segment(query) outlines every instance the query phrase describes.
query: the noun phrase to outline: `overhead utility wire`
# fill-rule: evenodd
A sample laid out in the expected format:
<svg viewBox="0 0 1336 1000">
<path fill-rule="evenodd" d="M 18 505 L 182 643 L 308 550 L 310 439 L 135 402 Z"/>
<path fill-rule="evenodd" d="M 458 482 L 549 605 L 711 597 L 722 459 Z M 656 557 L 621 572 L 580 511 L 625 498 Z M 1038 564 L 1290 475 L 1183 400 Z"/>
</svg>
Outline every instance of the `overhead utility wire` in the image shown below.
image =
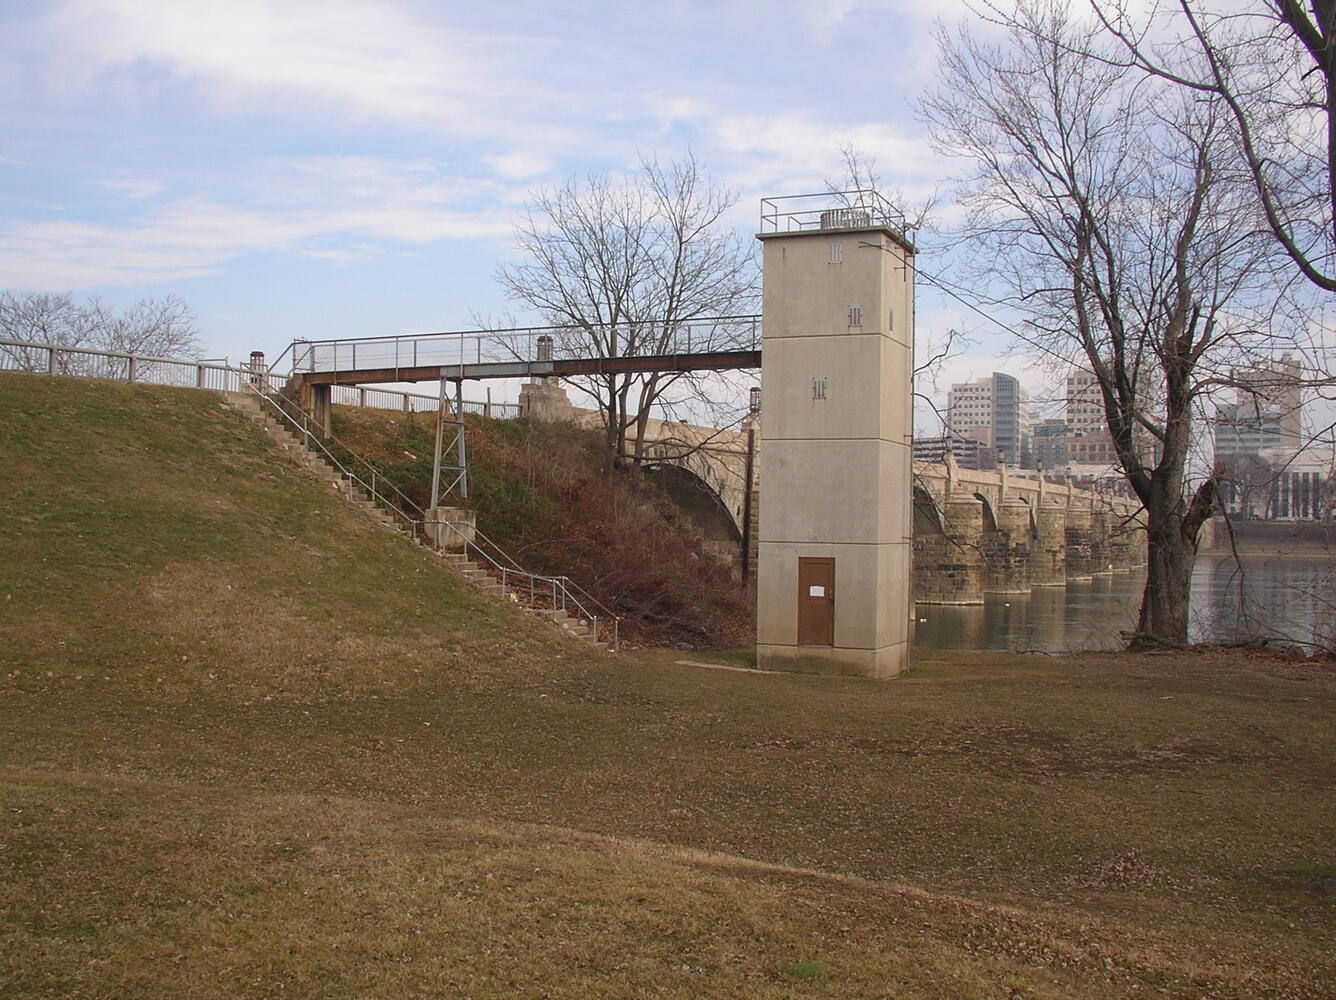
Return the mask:
<svg viewBox="0 0 1336 1000">
<path fill-rule="evenodd" d="M 945 280 L 917 266 L 914 274 L 924 277 L 948 295 L 969 309 L 1013 336 L 1043 353 L 1082 371 L 1089 371 L 1078 365 L 1074 365 L 1071 360 L 1037 342 L 1031 337 L 1021 334 L 1007 324 L 986 312 L 954 290 Z"/>
</svg>

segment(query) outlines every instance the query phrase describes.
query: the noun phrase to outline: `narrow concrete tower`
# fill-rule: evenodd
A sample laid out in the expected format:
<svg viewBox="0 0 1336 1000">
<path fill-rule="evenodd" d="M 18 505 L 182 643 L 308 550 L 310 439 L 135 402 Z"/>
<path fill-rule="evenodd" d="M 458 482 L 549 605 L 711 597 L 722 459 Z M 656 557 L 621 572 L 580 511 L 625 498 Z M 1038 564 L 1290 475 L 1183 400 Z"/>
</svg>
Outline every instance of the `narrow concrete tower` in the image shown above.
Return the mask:
<svg viewBox="0 0 1336 1000">
<path fill-rule="evenodd" d="M 763 296 L 761 502 L 758 561 L 758 664 L 763 668 L 895 677 L 908 667 L 912 536 L 911 464 L 914 247 L 878 203 L 875 208 L 791 209 L 797 199 L 769 199 L 762 204 Z"/>
</svg>

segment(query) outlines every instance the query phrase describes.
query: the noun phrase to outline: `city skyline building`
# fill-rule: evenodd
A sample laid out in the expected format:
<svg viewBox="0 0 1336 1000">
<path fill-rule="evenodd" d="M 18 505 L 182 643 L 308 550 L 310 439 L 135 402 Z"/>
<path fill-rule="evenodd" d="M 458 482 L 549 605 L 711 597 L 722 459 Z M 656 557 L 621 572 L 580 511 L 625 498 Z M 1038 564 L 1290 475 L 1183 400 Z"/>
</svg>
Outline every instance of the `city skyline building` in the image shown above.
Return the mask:
<svg viewBox="0 0 1336 1000">
<path fill-rule="evenodd" d="M 947 436 L 973 439 L 992 451 L 995 462 L 999 457 L 1007 465 L 1028 464 L 1029 394 L 1015 377 L 995 371 L 992 375 L 969 382 L 953 384 L 948 392 L 947 407 Z"/>
<path fill-rule="evenodd" d="M 1073 464 L 1086 465 L 1112 466 L 1118 463 L 1117 455 L 1108 429 L 1103 399 L 1097 378 L 1090 372 L 1074 370 L 1066 377 L 1066 461 Z"/>
<path fill-rule="evenodd" d="M 1068 464 L 1067 436 L 1067 424 L 1064 418 L 1048 418 L 1032 424 L 1030 450 L 1035 467 L 1050 471 L 1059 470 Z"/>
<path fill-rule="evenodd" d="M 1263 362 L 1245 369 L 1236 369 L 1230 374 L 1236 386 L 1235 401 L 1218 406 L 1213 421 L 1215 458 L 1217 462 L 1237 455 L 1260 455 L 1265 452 L 1298 452 L 1302 444 L 1303 399 L 1300 366 L 1288 354 L 1277 360 Z"/>
</svg>

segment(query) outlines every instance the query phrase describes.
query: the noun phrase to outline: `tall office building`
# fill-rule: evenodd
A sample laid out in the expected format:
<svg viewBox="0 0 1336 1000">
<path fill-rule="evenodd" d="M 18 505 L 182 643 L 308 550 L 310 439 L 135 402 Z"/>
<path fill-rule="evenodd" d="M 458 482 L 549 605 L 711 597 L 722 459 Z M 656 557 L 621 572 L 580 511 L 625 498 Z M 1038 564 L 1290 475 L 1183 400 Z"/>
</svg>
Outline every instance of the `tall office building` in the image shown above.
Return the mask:
<svg viewBox="0 0 1336 1000">
<path fill-rule="evenodd" d="M 1066 460 L 1071 464 L 1112 466 L 1118 461 L 1108 429 L 1103 399 L 1097 378 L 1090 373 L 1073 369 L 1066 379 Z"/>
<path fill-rule="evenodd" d="M 1035 467 L 1053 471 L 1065 467 L 1068 462 L 1066 421 L 1062 419 L 1045 419 L 1032 425 L 1031 436 L 1031 452 Z"/>
<path fill-rule="evenodd" d="M 1066 407 L 1066 461 L 1073 466 L 1098 466 L 1118 471 L 1121 467 L 1108 426 L 1102 391 L 1095 374 L 1074 368 L 1066 379 L 1067 392 Z M 1133 437 L 1141 462 L 1147 466 L 1153 466 L 1160 460 L 1161 444 L 1143 427 L 1137 424 L 1133 429 Z M 1146 391 L 1140 398 L 1138 408 L 1153 416 L 1159 410 L 1151 394 Z"/>
<path fill-rule="evenodd" d="M 1028 452 L 1029 412 L 1029 397 L 1016 378 L 1002 373 L 995 374 L 973 382 L 953 384 L 948 394 L 948 436 L 960 436 L 978 441 L 1009 465 L 1019 465 Z"/>
</svg>

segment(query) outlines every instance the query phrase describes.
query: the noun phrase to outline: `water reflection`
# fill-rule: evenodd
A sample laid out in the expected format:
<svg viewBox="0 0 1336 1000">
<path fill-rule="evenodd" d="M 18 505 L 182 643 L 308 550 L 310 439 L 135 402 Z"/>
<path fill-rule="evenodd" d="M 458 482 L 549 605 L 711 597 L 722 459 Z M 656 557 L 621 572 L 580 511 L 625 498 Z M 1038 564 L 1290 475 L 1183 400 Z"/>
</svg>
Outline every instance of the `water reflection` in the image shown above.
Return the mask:
<svg viewBox="0 0 1336 1000">
<path fill-rule="evenodd" d="M 983 606 L 918 606 L 913 644 L 927 648 L 998 650 L 1030 650 L 1054 652 L 1118 648 L 1122 643 L 1121 633 L 1135 627 L 1144 581 L 1142 573 L 1115 573 L 1061 587 L 1039 588 L 1022 595 L 988 595 Z M 1257 635 L 1303 642 L 1336 634 L 1336 563 L 1326 558 L 1247 558 L 1241 570 L 1232 559 L 1203 555 L 1194 569 L 1190 618 L 1193 641 L 1232 641 Z"/>
</svg>

